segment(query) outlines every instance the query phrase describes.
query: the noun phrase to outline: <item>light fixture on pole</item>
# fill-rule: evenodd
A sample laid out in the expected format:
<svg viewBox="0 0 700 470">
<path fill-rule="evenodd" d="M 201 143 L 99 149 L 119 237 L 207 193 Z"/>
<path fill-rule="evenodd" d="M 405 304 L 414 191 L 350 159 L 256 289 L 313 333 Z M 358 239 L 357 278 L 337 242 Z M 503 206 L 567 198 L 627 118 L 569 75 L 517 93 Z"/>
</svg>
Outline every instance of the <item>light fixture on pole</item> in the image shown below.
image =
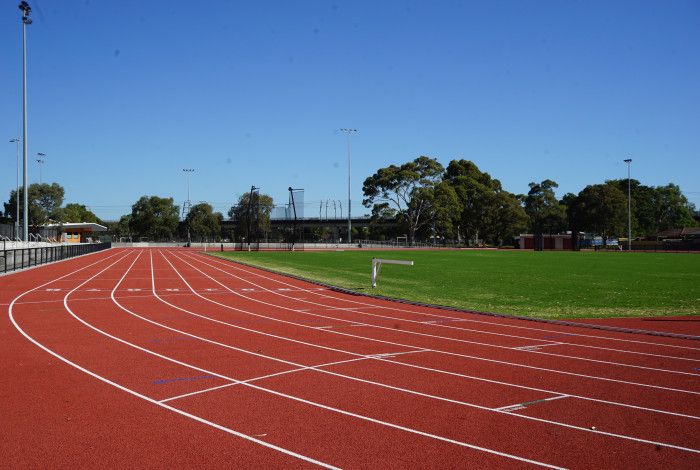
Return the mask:
<svg viewBox="0 0 700 470">
<path fill-rule="evenodd" d="M 15 194 L 16 204 L 15 221 L 14 228 L 15 226 L 14 234 L 14 238 L 18 237 L 19 231 L 19 196 L 20 198 L 19 189 L 19 146 L 20 138 L 13 138 L 8 142 L 16 144 L 16 196 Z"/>
<path fill-rule="evenodd" d="M 341 127 L 340 131 L 346 133 L 347 137 L 348 157 L 348 215 L 347 219 L 348 223 L 348 237 L 347 242 L 350 244 L 352 240 L 351 231 L 352 233 L 351 220 L 351 135 L 358 132 L 358 129 L 342 128 Z"/>
<path fill-rule="evenodd" d="M 22 32 L 22 38 L 23 66 L 22 71 L 23 93 L 23 137 L 22 137 L 23 151 L 23 239 L 26 243 L 29 239 L 28 226 L 28 175 L 27 152 L 27 91 L 26 68 L 26 25 L 33 23 L 29 16 L 31 12 L 31 8 L 27 2 L 23 0 L 19 3 L 19 8 L 22 12 L 22 21 L 23 25 Z"/>
<path fill-rule="evenodd" d="M 624 160 L 628 167 L 628 251 L 631 251 L 631 242 L 632 241 L 631 234 L 631 163 L 633 159 L 629 158 Z"/>
<path fill-rule="evenodd" d="M 45 160 L 46 154 L 39 152 L 38 154 L 37 152 L 37 156 L 36 160 L 39 166 L 39 171 L 40 175 L 39 182 L 41 184 L 43 183 L 42 178 L 42 167 L 45 162 Z"/>
<path fill-rule="evenodd" d="M 191 168 L 185 168 L 181 170 L 185 173 L 187 182 L 187 198 L 184 204 L 183 203 L 182 217 L 185 221 L 190 211 L 192 206 L 190 196 L 190 176 L 195 170 Z M 187 231 L 188 247 L 191 243 L 190 229 L 189 222 L 186 222 Z"/>
</svg>

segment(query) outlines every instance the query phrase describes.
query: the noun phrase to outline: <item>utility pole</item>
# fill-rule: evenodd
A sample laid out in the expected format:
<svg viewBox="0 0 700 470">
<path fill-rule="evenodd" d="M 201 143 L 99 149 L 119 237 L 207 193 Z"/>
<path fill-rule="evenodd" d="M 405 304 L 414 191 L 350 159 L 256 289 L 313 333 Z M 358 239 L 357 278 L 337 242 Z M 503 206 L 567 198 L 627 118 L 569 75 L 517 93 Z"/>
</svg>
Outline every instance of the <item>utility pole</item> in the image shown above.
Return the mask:
<svg viewBox="0 0 700 470">
<path fill-rule="evenodd" d="M 628 167 L 628 251 L 631 251 L 631 242 L 632 241 L 631 234 L 631 163 L 633 159 L 629 158 L 624 160 Z"/>
<path fill-rule="evenodd" d="M 29 16 L 31 12 L 31 8 L 27 2 L 23 0 L 19 5 L 19 9 L 22 10 L 22 22 L 23 26 L 22 31 L 23 67 L 22 77 L 23 83 L 23 136 L 22 140 L 23 148 L 23 186 L 24 190 L 23 195 L 23 241 L 29 242 L 28 225 L 28 175 L 27 152 L 27 91 L 26 68 L 26 26 L 33 22 Z"/>
<path fill-rule="evenodd" d="M 358 129 L 342 128 L 341 131 L 347 134 L 348 163 L 348 225 L 348 243 L 350 244 L 352 240 L 351 235 L 352 230 L 351 223 L 351 135 L 358 132 Z"/>
<path fill-rule="evenodd" d="M 186 174 L 187 188 L 187 199 L 183 205 L 182 214 L 182 218 L 186 221 L 188 246 L 191 246 L 191 242 L 190 227 L 189 223 L 186 219 L 190 211 L 192 206 L 190 196 L 190 175 L 196 170 L 189 168 L 181 170 Z"/>
<path fill-rule="evenodd" d="M 19 235 L 19 199 L 20 195 L 19 190 L 19 146 L 20 138 L 13 138 L 8 142 L 17 144 L 16 145 L 16 205 L 15 222 L 14 226 L 15 228 L 14 232 L 14 236 L 16 239 Z"/>
</svg>

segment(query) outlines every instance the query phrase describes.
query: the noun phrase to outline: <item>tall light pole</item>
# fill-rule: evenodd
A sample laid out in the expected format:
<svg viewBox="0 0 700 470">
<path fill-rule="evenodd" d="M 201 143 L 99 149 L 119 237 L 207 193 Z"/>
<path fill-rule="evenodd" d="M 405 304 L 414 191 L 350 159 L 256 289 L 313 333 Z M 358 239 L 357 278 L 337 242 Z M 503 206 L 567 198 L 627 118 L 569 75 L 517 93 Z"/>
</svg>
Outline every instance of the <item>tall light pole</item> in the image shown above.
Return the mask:
<svg viewBox="0 0 700 470">
<path fill-rule="evenodd" d="M 31 12 L 31 8 L 27 2 L 23 0 L 19 5 L 19 9 L 22 10 L 22 24 L 23 22 L 22 35 L 23 63 L 22 79 L 23 81 L 23 136 L 22 140 L 23 148 L 23 186 L 24 190 L 23 195 L 23 239 L 26 243 L 29 239 L 28 234 L 28 175 L 27 152 L 27 100 L 26 61 L 26 25 L 33 23 L 29 15 Z"/>
<path fill-rule="evenodd" d="M 38 151 L 36 160 L 39 166 L 39 171 L 40 175 L 39 182 L 41 184 L 43 183 L 42 178 L 42 168 L 45 161 L 46 154 Z"/>
<path fill-rule="evenodd" d="M 348 219 L 348 243 L 351 243 L 352 240 L 351 235 L 352 228 L 351 227 L 351 135 L 358 132 L 358 129 L 342 128 L 341 131 L 346 133 L 347 137 L 348 159 Z"/>
<path fill-rule="evenodd" d="M 18 237 L 19 229 L 19 196 L 20 198 L 19 189 L 19 146 L 20 138 L 13 138 L 8 142 L 17 144 L 16 145 L 16 203 L 15 224 L 14 237 Z"/>
<path fill-rule="evenodd" d="M 631 239 L 632 241 L 631 234 L 631 163 L 633 159 L 629 158 L 624 160 L 628 167 L 628 251 L 631 251 Z"/>
<path fill-rule="evenodd" d="M 191 209 L 190 188 L 190 176 L 195 170 L 191 168 L 183 168 L 183 172 L 185 173 L 187 182 L 187 199 L 183 205 L 182 218 L 185 220 Z M 191 241 L 190 230 L 189 222 L 186 222 L 187 232 L 188 246 L 191 245 Z"/>
</svg>

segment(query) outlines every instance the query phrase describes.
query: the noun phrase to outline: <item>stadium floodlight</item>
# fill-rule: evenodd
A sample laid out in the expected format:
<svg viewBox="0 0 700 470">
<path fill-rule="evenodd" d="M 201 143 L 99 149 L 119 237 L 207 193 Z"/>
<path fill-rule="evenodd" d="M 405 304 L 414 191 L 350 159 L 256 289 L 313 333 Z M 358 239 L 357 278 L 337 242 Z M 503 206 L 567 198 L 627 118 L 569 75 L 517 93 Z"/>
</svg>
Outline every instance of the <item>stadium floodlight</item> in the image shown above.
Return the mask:
<svg viewBox="0 0 700 470">
<path fill-rule="evenodd" d="M 350 244 L 352 240 L 351 235 L 351 173 L 351 135 L 358 132 L 358 129 L 342 128 L 339 130 L 347 135 L 348 157 L 348 219 L 348 243 Z"/>
<path fill-rule="evenodd" d="M 39 172 L 40 174 L 39 183 L 42 184 L 42 167 L 45 162 L 46 153 L 39 152 L 38 151 L 36 160 L 39 166 Z"/>
<path fill-rule="evenodd" d="M 623 160 L 627 164 L 628 168 L 628 251 L 631 251 L 631 192 L 631 166 L 632 158 L 627 159 Z"/>
<path fill-rule="evenodd" d="M 19 3 L 19 8 L 22 12 L 22 66 L 23 110 L 23 135 L 22 139 L 23 147 L 23 212 L 23 241 L 29 242 L 28 223 L 28 175 L 27 152 L 27 95 L 26 91 L 27 87 L 26 72 L 26 25 L 33 23 L 29 16 L 31 12 L 31 8 L 27 2 L 23 0 Z"/>
<path fill-rule="evenodd" d="M 8 142 L 17 144 L 16 145 L 16 205 L 15 222 L 14 226 L 15 228 L 14 233 L 14 237 L 18 237 L 19 229 L 19 193 L 19 146 L 20 138 L 13 138 Z"/>
<path fill-rule="evenodd" d="M 185 173 L 187 182 L 187 199 L 183 205 L 182 218 L 186 219 L 189 214 L 192 206 L 190 196 L 190 175 L 195 172 L 195 169 L 189 168 L 184 168 L 181 170 Z M 191 246 L 191 241 L 190 226 L 188 221 L 187 224 L 187 233 L 188 247 Z"/>
</svg>

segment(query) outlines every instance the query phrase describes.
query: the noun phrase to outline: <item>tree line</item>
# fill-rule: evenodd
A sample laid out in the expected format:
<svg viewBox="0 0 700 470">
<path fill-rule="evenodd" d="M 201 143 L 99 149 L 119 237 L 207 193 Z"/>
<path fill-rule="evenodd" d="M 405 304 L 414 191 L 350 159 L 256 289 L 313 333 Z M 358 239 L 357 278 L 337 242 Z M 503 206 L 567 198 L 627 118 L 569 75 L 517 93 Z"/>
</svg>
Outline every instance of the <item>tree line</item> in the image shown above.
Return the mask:
<svg viewBox="0 0 700 470">
<path fill-rule="evenodd" d="M 57 224 L 73 222 L 80 222 L 103 223 L 100 219 L 84 205 L 76 203 L 69 203 L 63 206 L 65 191 L 63 187 L 56 183 L 34 183 L 29 186 L 28 193 L 28 225 L 35 231 L 48 224 Z M 22 219 L 24 188 L 19 188 L 19 195 L 16 190 L 11 190 L 8 202 L 4 202 L 4 216 L 2 221 L 6 223 L 12 223 L 18 220 L 17 207 L 17 200 L 19 196 L 19 220 Z"/>
<path fill-rule="evenodd" d="M 519 233 L 558 233 L 566 230 L 587 232 L 607 238 L 624 235 L 627 227 L 627 179 L 611 180 L 587 186 L 577 194 L 567 193 L 559 200 L 554 193 L 559 184 L 550 179 L 530 183 L 527 194 L 516 194 L 505 190 L 499 180 L 480 170 L 474 162 L 467 160 L 452 160 L 445 169 L 435 158 L 420 156 L 412 161 L 382 168 L 364 180 L 363 188 L 363 204 L 372 211 L 373 235 L 394 237 L 399 234 L 406 235 L 411 242 L 420 239 L 439 239 L 471 244 L 482 243 L 500 246 L 512 243 Z M 672 183 L 655 187 L 642 185 L 638 180 L 630 180 L 632 227 L 633 237 L 651 236 L 665 229 L 696 226 L 694 205 L 688 201 L 678 186 Z M 397 222 L 393 230 L 382 230 L 391 219 Z"/>
<path fill-rule="evenodd" d="M 529 184 L 527 193 L 517 194 L 503 189 L 501 182 L 467 159 L 453 160 L 444 168 L 435 158 L 421 156 L 411 161 L 378 169 L 363 182 L 363 205 L 372 211 L 369 226 L 353 234 L 353 238 L 390 239 L 405 235 L 410 242 L 425 240 L 501 246 L 511 244 L 520 233 L 558 233 L 569 230 L 587 232 L 607 238 L 626 235 L 628 180 L 616 179 L 586 186 L 577 194 L 567 193 L 560 200 L 556 196 L 557 183 L 549 179 Z M 195 241 L 222 239 L 221 225 L 225 217 L 206 202 L 194 204 L 181 222 L 179 208 L 172 197 L 142 196 L 132 205 L 131 212 L 115 222 L 103 222 L 84 205 L 76 203 L 63 204 L 65 190 L 58 183 L 29 185 L 29 225 L 36 229 L 48 223 L 93 222 L 107 225 L 114 236 L 159 241 L 182 239 L 189 232 Z M 696 226 L 695 209 L 675 183 L 653 187 L 630 180 L 632 228 L 633 237 L 651 236 L 665 229 Z M 254 224 L 257 232 L 270 232 L 270 217 L 274 204 L 271 196 L 263 194 L 252 195 L 246 191 L 229 210 L 226 216 L 237 223 L 239 239 L 247 234 L 247 228 Z M 23 198 L 21 188 L 18 194 L 12 189 L 8 202 L 4 203 L 4 222 L 16 221 L 16 197 Z M 319 228 L 317 235 L 321 237 L 325 232 Z"/>
</svg>

